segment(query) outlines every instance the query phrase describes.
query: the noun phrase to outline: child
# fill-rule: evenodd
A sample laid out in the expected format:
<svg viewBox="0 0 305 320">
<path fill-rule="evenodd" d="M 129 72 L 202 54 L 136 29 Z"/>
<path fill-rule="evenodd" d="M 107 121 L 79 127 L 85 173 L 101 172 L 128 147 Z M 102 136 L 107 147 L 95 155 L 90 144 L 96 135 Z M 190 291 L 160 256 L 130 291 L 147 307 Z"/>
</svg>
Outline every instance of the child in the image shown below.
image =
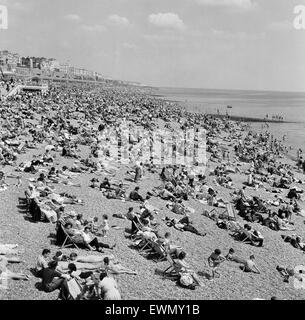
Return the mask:
<svg viewBox="0 0 305 320">
<path fill-rule="evenodd" d="M 219 249 L 215 249 L 215 251 L 209 256 L 208 261 L 209 266 L 212 267 L 212 276 L 210 279 L 210 280 L 214 279 L 216 274 L 220 277 L 220 275 L 217 271 L 221 263 L 225 261 L 225 256 L 224 258 L 221 254 L 221 250 Z"/>
<path fill-rule="evenodd" d="M 101 232 L 101 236 L 103 237 L 107 237 L 107 235 L 106 235 L 108 230 L 110 229 L 108 223 L 108 215 L 104 214 L 103 216 L 103 220 L 100 227 Z"/>
<path fill-rule="evenodd" d="M 99 231 L 100 226 L 98 222 L 98 217 L 94 217 L 92 222 L 91 223 L 91 232 L 95 234 L 96 233 Z"/>
</svg>

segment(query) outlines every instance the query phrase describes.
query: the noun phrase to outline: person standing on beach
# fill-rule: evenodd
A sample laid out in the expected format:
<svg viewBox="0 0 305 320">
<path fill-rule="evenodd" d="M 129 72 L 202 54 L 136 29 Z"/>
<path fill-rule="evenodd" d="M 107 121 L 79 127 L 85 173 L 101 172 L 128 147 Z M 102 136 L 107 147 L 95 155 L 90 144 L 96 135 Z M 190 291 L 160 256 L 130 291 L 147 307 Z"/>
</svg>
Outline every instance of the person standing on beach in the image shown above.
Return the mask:
<svg viewBox="0 0 305 320">
<path fill-rule="evenodd" d="M 208 263 L 209 265 L 212 269 L 212 275 L 210 279 L 210 280 L 214 279 L 217 274 L 218 279 L 220 277 L 220 273 L 218 271 L 220 264 L 226 260 L 226 258 L 225 257 L 221 255 L 221 250 L 219 249 L 215 249 L 215 250 L 208 258 Z"/>
</svg>

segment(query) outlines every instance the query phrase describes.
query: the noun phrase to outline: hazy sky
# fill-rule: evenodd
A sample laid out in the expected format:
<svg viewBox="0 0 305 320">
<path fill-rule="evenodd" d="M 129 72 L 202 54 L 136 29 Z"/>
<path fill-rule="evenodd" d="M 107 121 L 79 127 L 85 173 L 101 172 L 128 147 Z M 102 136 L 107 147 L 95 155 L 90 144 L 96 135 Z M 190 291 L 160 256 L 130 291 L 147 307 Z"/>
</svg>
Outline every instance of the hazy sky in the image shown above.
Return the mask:
<svg viewBox="0 0 305 320">
<path fill-rule="evenodd" d="M 305 91 L 305 30 L 294 30 L 293 25 L 294 15 L 293 10 L 295 5 L 305 4 L 305 0 L 85 0 L 0 0 L 0 5 L 7 5 L 9 16 L 8 30 L 0 30 L 0 49 L 6 49 L 26 55 L 53 57 L 77 66 L 100 72 L 106 76 L 118 79 L 136 81 L 149 85 L 206 88 L 243 89 Z"/>
</svg>

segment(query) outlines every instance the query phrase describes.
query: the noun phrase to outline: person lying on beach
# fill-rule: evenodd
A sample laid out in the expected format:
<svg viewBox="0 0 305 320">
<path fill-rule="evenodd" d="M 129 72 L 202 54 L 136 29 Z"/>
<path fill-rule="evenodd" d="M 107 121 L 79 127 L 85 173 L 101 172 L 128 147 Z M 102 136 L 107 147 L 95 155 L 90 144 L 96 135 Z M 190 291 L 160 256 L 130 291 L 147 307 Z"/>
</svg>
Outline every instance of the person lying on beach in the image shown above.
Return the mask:
<svg viewBox="0 0 305 320">
<path fill-rule="evenodd" d="M 299 249 L 303 251 L 305 251 L 305 243 L 300 236 L 294 235 L 288 236 L 290 235 L 281 235 L 282 239 L 286 242 L 290 243 L 294 248 Z"/>
<path fill-rule="evenodd" d="M 179 253 L 182 251 L 182 247 L 175 245 L 172 243 L 171 234 L 170 232 L 166 232 L 163 238 L 159 237 L 158 241 L 157 242 L 161 244 L 165 249 L 165 251 L 169 253 L 170 255 L 174 257 L 178 257 Z"/>
<path fill-rule="evenodd" d="M 212 269 L 212 274 L 210 278 L 210 280 L 214 279 L 217 274 L 217 277 L 220 277 L 220 273 L 218 271 L 219 268 L 221 263 L 222 263 L 226 260 L 224 256 L 222 255 L 221 254 L 221 250 L 219 249 L 215 249 L 215 251 L 208 257 L 207 262 L 208 260 L 208 264 Z"/>
<path fill-rule="evenodd" d="M 26 281 L 30 279 L 30 276 L 23 273 L 19 273 L 13 272 L 8 269 L 9 259 L 3 256 L 0 256 L 0 274 L 1 280 L 5 280 L 9 279 L 18 280 L 26 280 Z M 0 281 L 0 282 L 1 283 L 3 281 Z M 11 260 L 14 261 L 14 260 L 15 259 Z"/>
<path fill-rule="evenodd" d="M 239 257 L 235 255 L 235 250 L 232 248 L 230 248 L 228 254 L 225 256 L 226 260 L 238 263 L 244 264 L 246 263 L 246 259 L 242 258 Z"/>
<path fill-rule="evenodd" d="M 123 266 L 118 262 L 116 263 L 112 262 L 114 261 L 108 258 L 110 257 L 105 257 L 103 261 L 103 266 L 101 267 L 103 270 L 104 268 L 107 273 L 118 274 L 126 274 L 137 275 L 137 272 Z"/>
<path fill-rule="evenodd" d="M 117 188 L 113 189 L 111 188 L 109 189 L 105 189 L 105 191 L 103 191 L 103 194 L 109 199 L 114 199 L 125 200 L 126 196 L 126 191 L 125 191 L 122 183 L 120 183 Z"/>
<path fill-rule="evenodd" d="M 22 250 L 17 249 L 18 245 L 19 244 L 0 244 L 0 255 L 19 255 L 24 251 Z"/>
<path fill-rule="evenodd" d="M 182 218 L 183 219 L 178 220 L 174 218 L 175 219 L 172 219 L 168 217 L 163 218 L 163 219 L 168 227 L 174 226 L 174 228 L 180 231 L 187 231 L 191 232 L 200 236 L 205 236 L 206 234 L 205 232 L 201 232 L 195 228 L 192 224 L 192 222 L 187 215 Z"/>
<path fill-rule="evenodd" d="M 260 271 L 257 267 L 254 261 L 255 260 L 255 256 L 253 255 L 251 255 L 249 259 L 245 261 L 247 262 L 241 266 L 240 267 L 241 270 L 245 272 L 251 272 L 260 274 Z"/>
</svg>

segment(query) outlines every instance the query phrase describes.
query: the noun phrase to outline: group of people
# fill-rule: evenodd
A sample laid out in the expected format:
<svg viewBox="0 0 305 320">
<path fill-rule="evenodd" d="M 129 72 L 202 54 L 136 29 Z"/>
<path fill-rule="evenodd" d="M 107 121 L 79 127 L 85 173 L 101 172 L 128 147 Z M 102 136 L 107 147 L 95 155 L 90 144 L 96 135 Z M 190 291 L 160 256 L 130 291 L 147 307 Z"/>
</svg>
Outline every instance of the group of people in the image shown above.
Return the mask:
<svg viewBox="0 0 305 320">
<path fill-rule="evenodd" d="M 300 182 L 294 173 L 292 166 L 280 162 L 287 150 L 282 142 L 267 133 L 255 133 L 242 124 L 225 119 L 217 119 L 210 115 L 192 113 L 174 104 L 149 96 L 143 89 L 119 87 L 96 87 L 89 84 L 51 85 L 49 91 L 45 96 L 24 93 L 16 97 L 12 97 L 0 106 L 1 117 L 0 146 L 0 164 L 7 166 L 14 166 L 19 175 L 33 176 L 25 192 L 28 212 L 34 221 L 46 220 L 56 224 L 56 244 L 61 245 L 68 239 L 81 247 L 101 255 L 104 249 L 114 249 L 116 244 L 108 244 L 99 238 L 106 238 L 110 230 L 108 213 L 101 213 L 101 217 L 93 217 L 85 220 L 82 215 L 66 210 L 65 205 L 83 205 L 85 201 L 70 193 L 56 191 L 56 186 L 81 187 L 78 177 L 83 174 L 90 175 L 89 187 L 101 191 L 99 195 L 106 201 L 118 201 L 132 203 L 127 212 L 114 212 L 112 217 L 127 220 L 131 223 L 131 234 L 140 240 L 150 239 L 160 244 L 181 267 L 182 282 L 186 283 L 186 272 L 200 286 L 203 282 L 185 261 L 186 251 L 177 243 L 172 243 L 170 231 L 163 234 L 158 228 L 159 224 L 166 227 L 195 234 L 198 241 L 205 242 L 207 232 L 196 225 L 195 218 L 199 213 L 188 205 L 190 200 L 201 206 L 226 207 L 222 194 L 231 192 L 236 196 L 235 204 L 240 216 L 249 222 L 243 226 L 244 232 L 239 238 L 242 242 L 246 236 L 251 243 L 261 247 L 266 243 L 258 228 L 251 227 L 250 223 L 259 222 L 273 229 L 283 230 L 292 226 L 293 213 L 300 211 L 301 194 L 291 184 Z M 178 137 L 178 131 L 194 128 L 204 128 L 207 132 L 207 143 L 208 161 L 202 167 L 202 159 L 195 155 L 193 166 L 155 163 L 156 155 L 149 147 L 154 142 L 154 132 L 161 122 Z M 61 268 L 66 261 L 60 258 L 48 260 L 50 253 L 47 249 L 38 260 L 37 273 L 42 279 L 44 291 L 61 289 L 62 297 L 68 298 L 68 282 L 73 278 L 78 279 L 84 289 L 91 286 L 87 283 L 94 283 L 91 288 L 98 297 L 102 295 L 103 283 L 107 282 L 107 259 L 100 262 L 98 275 L 74 276 L 81 267 L 71 260 L 62 272 Z M 268 190 L 289 188 L 288 203 L 281 203 L 277 213 L 269 212 L 268 202 L 258 197 L 245 197 L 246 188 L 257 191 L 259 187 Z M 222 257 L 220 250 L 215 250 L 208 260 L 214 278 L 221 263 L 226 260 L 239 262 L 244 270 L 259 273 L 252 256 L 248 259 L 239 259 L 231 249 L 227 257 Z M 125 122 L 129 122 L 130 130 L 143 129 L 150 137 L 130 133 L 127 148 L 122 141 L 126 138 L 120 129 Z M 32 155 L 27 162 L 17 163 L 20 154 L 29 150 L 44 148 L 40 155 Z M 245 187 L 238 191 L 234 178 L 235 172 L 248 177 Z M 149 188 L 143 187 L 143 179 L 154 173 L 159 184 Z M 167 211 L 161 218 L 159 209 L 152 206 L 152 197 L 164 204 Z M 129 158 L 135 161 L 130 165 L 122 164 L 124 150 L 129 151 Z M 112 141 L 118 141 L 118 155 L 113 156 Z M 140 147 L 146 145 L 151 153 L 144 157 Z M 69 160 L 72 165 L 59 165 L 61 159 Z M 119 182 L 115 177 L 120 169 L 124 174 L 119 173 Z M 227 146 L 219 141 L 220 135 Z M 179 144 L 172 148 L 179 151 Z M 80 150 L 86 148 L 86 154 Z M 107 131 L 114 134 L 107 136 Z M 5 177 L 0 177 L 2 184 Z M 233 203 L 233 197 L 228 202 Z"/>
</svg>

